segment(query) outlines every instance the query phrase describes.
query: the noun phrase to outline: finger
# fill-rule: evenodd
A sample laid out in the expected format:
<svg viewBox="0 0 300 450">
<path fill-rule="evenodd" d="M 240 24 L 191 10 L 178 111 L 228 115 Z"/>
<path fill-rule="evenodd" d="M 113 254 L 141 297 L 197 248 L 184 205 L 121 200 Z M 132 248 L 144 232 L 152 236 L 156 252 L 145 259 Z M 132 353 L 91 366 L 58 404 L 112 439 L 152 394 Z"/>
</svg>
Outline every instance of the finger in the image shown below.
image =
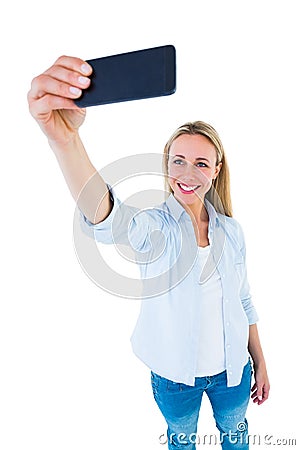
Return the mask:
<svg viewBox="0 0 300 450">
<path fill-rule="evenodd" d="M 257 397 L 257 391 L 255 391 L 251 396 L 252 399 Z"/>
<path fill-rule="evenodd" d="M 252 393 L 251 395 L 251 399 L 253 399 L 253 402 L 256 403 L 259 401 L 258 398 L 258 392 L 256 382 L 253 387 L 251 389 Z"/>
<path fill-rule="evenodd" d="M 64 68 L 65 67 L 55 65 L 51 67 L 51 68 L 44 72 L 44 74 L 56 79 L 56 80 L 61 81 L 71 86 L 77 87 L 81 89 L 87 88 L 90 84 L 91 79 L 87 77 L 78 72 Z"/>
<path fill-rule="evenodd" d="M 30 94 L 31 98 L 39 98 L 47 93 L 53 93 L 61 96 L 65 96 L 65 93 L 70 86 L 78 89 L 82 89 L 88 87 L 90 83 L 88 76 L 92 73 L 92 67 L 84 61 L 78 58 L 62 56 L 47 70 L 42 74 L 34 78 L 32 82 Z M 58 92 L 53 92 L 54 82 L 51 83 L 51 78 L 54 78 L 57 82 L 61 82 L 61 85 L 57 84 Z M 60 92 L 58 91 L 60 86 Z"/>
<path fill-rule="evenodd" d="M 263 388 L 263 401 L 267 400 L 269 397 L 270 386 L 269 385 L 265 385 Z"/>
<path fill-rule="evenodd" d="M 268 398 L 269 396 L 269 386 L 265 386 L 264 384 L 261 389 L 262 394 L 260 396 L 258 388 L 256 392 L 252 394 L 251 398 L 255 399 L 253 401 L 253 402 L 258 404 L 259 405 L 263 404 Z"/>
<path fill-rule="evenodd" d="M 76 98 L 80 96 L 82 91 L 76 86 L 72 86 L 69 84 L 62 81 L 57 80 L 48 75 L 42 74 L 32 80 L 31 88 L 30 93 L 30 98 L 34 99 L 38 99 L 42 97 L 47 94 L 51 94 L 56 95 L 60 97 L 72 98 Z"/>
<path fill-rule="evenodd" d="M 58 58 L 54 64 L 54 65 L 58 65 L 77 72 L 82 74 L 86 76 L 89 76 L 92 72 L 92 67 L 85 61 L 81 59 L 80 58 L 63 55 Z"/>
<path fill-rule="evenodd" d="M 74 100 L 48 94 L 39 99 L 29 103 L 30 112 L 33 117 L 37 119 L 44 115 L 49 113 L 54 110 L 65 109 L 81 109 L 72 101 Z"/>
<path fill-rule="evenodd" d="M 260 401 L 257 396 L 256 394 L 255 396 L 253 396 L 251 397 L 254 403 L 258 403 Z"/>
<path fill-rule="evenodd" d="M 259 401 L 262 401 L 263 395 L 262 391 L 262 387 L 259 387 L 257 390 L 257 397 Z"/>
</svg>

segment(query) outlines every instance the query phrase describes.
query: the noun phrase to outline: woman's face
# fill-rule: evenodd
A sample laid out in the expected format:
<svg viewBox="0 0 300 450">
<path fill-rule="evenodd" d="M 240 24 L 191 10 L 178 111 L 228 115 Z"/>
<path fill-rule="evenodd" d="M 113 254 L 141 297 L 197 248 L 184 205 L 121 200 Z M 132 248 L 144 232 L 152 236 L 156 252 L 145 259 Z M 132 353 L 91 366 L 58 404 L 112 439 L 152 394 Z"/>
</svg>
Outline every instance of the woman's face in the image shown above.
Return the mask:
<svg viewBox="0 0 300 450">
<path fill-rule="evenodd" d="M 172 144 L 169 151 L 168 168 L 168 180 L 176 198 L 182 203 L 190 205 L 202 199 L 203 200 L 205 195 L 211 187 L 213 179 L 217 177 L 223 163 L 216 164 L 217 157 L 215 147 L 205 136 L 199 135 L 195 135 L 183 134 L 177 138 Z"/>
</svg>

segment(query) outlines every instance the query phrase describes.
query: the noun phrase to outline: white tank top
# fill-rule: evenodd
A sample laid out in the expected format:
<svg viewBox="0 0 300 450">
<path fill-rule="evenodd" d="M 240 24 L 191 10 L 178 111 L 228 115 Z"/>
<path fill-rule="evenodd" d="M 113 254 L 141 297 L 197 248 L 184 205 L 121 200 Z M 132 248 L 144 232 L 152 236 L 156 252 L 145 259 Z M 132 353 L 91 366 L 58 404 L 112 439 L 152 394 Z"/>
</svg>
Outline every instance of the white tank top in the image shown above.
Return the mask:
<svg viewBox="0 0 300 450">
<path fill-rule="evenodd" d="M 223 321 L 222 296 L 222 286 L 220 276 L 216 269 L 213 275 L 206 281 L 197 285 L 200 313 L 199 318 L 200 339 L 198 349 L 198 361 L 196 373 L 196 377 L 210 376 L 215 375 L 225 370 L 224 334 Z M 211 248 L 210 245 L 206 247 L 198 247 L 197 262 L 197 267 L 199 271 L 199 277 L 206 262 Z"/>
</svg>

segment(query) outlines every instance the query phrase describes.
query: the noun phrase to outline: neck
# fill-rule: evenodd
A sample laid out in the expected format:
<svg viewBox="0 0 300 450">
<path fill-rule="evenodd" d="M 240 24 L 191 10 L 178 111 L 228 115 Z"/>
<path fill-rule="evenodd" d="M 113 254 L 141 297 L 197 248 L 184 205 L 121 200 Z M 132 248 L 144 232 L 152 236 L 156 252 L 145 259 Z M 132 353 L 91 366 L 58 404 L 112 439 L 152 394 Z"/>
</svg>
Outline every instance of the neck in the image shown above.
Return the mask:
<svg viewBox="0 0 300 450">
<path fill-rule="evenodd" d="M 201 198 L 197 198 L 197 200 L 193 203 L 189 205 L 186 204 L 182 202 L 177 198 L 176 198 L 190 216 L 192 220 L 192 221 L 196 221 L 197 223 L 202 222 L 207 222 L 209 218 L 205 206 L 204 201 L 205 200 Z"/>
</svg>

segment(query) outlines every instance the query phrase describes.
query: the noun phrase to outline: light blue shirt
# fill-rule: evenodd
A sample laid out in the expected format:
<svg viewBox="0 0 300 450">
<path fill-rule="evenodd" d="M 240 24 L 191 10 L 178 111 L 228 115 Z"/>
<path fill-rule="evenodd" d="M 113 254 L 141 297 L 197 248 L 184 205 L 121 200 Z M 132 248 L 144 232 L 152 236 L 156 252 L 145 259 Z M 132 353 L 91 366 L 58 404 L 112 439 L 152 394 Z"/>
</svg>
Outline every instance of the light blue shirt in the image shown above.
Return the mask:
<svg viewBox="0 0 300 450">
<path fill-rule="evenodd" d="M 211 250 L 205 267 L 200 271 L 197 261 L 197 243 L 191 217 L 172 194 L 161 204 L 155 207 L 142 209 L 127 205 L 119 200 L 109 186 L 114 207 L 108 217 L 99 224 L 93 225 L 81 214 L 81 225 L 85 233 L 97 241 L 107 244 L 120 244 L 132 247 L 139 268 L 143 287 L 140 313 L 131 338 L 131 342 L 134 353 L 154 372 L 173 381 L 194 386 L 198 361 L 197 357 L 201 332 L 199 325 L 199 285 L 206 282 L 217 269 L 221 279 L 223 296 L 223 321 L 225 362 L 228 386 L 235 386 L 240 383 L 244 366 L 249 358 L 248 347 L 249 325 L 257 322 L 258 316 L 252 303 L 246 269 L 244 236 L 240 225 L 236 220 L 216 212 L 211 203 L 205 200 L 205 204 L 209 217 L 209 227 L 208 234 Z"/>
</svg>

